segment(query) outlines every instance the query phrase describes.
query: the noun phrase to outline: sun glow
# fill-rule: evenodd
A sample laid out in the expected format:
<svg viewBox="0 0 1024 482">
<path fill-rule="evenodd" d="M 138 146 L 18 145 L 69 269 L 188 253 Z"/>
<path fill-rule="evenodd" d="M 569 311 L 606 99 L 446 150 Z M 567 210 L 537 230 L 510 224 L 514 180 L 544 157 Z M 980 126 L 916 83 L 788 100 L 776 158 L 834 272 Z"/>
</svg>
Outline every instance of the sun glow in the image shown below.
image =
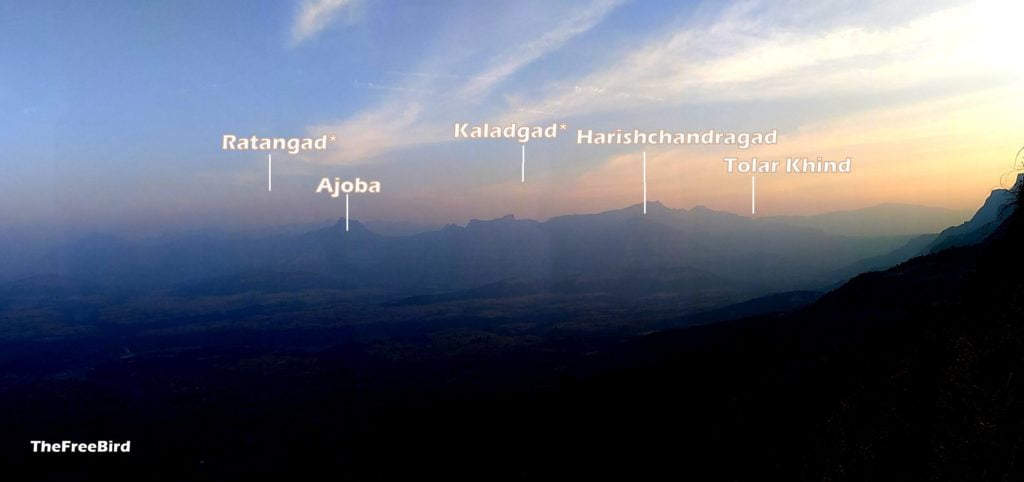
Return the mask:
<svg viewBox="0 0 1024 482">
<path fill-rule="evenodd" d="M 974 41 L 969 49 L 980 62 L 1014 76 L 1018 80 L 1024 79 L 1024 61 L 1021 57 L 1020 50 L 1023 42 L 1020 33 L 1020 26 L 1024 18 L 1024 2 L 1013 0 L 985 0 L 973 4 L 971 10 L 971 18 L 964 20 L 971 23 L 975 31 Z"/>
</svg>

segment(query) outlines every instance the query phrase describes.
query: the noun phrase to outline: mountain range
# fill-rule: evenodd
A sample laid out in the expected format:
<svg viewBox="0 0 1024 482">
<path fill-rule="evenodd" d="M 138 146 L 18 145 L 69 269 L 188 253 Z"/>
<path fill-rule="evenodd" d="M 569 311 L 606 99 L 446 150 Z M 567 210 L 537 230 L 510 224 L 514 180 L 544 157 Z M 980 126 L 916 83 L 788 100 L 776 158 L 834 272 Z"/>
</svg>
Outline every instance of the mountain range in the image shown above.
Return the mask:
<svg viewBox="0 0 1024 482">
<path fill-rule="evenodd" d="M 904 245 L 890 252 L 881 255 L 864 258 L 840 270 L 837 275 L 844 278 L 860 273 L 888 268 L 918 256 L 936 253 L 949 248 L 968 246 L 978 244 L 995 231 L 1016 209 L 1016 195 L 1024 186 L 1024 174 L 1019 174 L 1013 187 L 1009 189 L 996 189 L 991 192 L 982 205 L 971 218 L 961 224 L 946 228 L 937 233 L 924 234 L 913 237 Z"/>
<path fill-rule="evenodd" d="M 521 279 L 543 286 L 590 279 L 630 276 L 664 280 L 666 271 L 681 270 L 703 272 L 744 295 L 766 294 L 773 291 L 818 288 L 843 279 L 836 272 L 859 261 L 893 251 L 908 242 L 910 236 L 891 230 L 874 230 L 885 235 L 870 236 L 841 234 L 837 219 L 868 219 L 886 214 L 889 218 L 916 218 L 921 210 L 939 217 L 955 217 L 954 213 L 935 209 L 882 206 L 859 212 L 804 218 L 775 218 L 753 219 L 705 208 L 673 209 L 652 201 L 644 214 L 641 204 L 596 214 L 559 216 L 543 222 L 516 219 L 511 215 L 491 220 L 473 220 L 464 226 L 449 225 L 441 229 L 400 236 L 386 236 L 375 233 L 354 219 L 345 232 L 343 219 L 333 225 L 298 233 L 278 229 L 235 234 L 193 232 L 188 234 L 132 241 L 108 235 L 92 235 L 29 257 L 13 255 L 3 264 L 29 264 L 34 272 L 20 271 L 19 276 L 45 274 L 56 275 L 85 284 L 137 289 L 165 289 L 200 284 L 215 279 L 228 284 L 231 276 L 240 276 L 238 290 L 247 289 L 243 278 L 252 278 L 253 273 L 281 273 L 277 289 L 292 289 L 287 283 L 374 287 L 405 296 L 466 289 L 510 279 Z"/>
<path fill-rule="evenodd" d="M 647 217 L 635 208 L 535 222 L 503 218 L 399 238 L 380 236 L 353 222 L 298 234 L 244 241 L 271 260 L 311 263 L 340 258 L 328 267 L 393 281 L 372 290 L 347 284 L 345 273 L 253 270 L 138 291 L 56 277 L 23 280 L 0 288 L 0 414 L 0 453 L 8 468 L 75 473 L 81 458 L 42 459 L 24 450 L 25 440 L 52 434 L 83 440 L 129 438 L 143 450 L 129 458 L 90 459 L 94 473 L 160 466 L 169 479 L 310 478 L 329 472 L 360 480 L 393 480 L 440 473 L 450 480 L 579 478 L 641 480 L 676 472 L 701 480 L 1019 480 L 1022 475 L 1020 436 L 1024 431 L 1024 336 L 1019 255 L 1024 216 L 1012 204 L 1003 210 L 998 191 L 966 226 L 992 231 L 973 245 L 940 248 L 936 236 L 898 247 L 912 258 L 893 267 L 857 275 L 834 289 L 775 293 L 731 303 L 725 271 L 707 272 L 675 244 L 703 253 L 716 247 L 773 255 L 814 248 L 786 242 L 798 234 L 826 244 L 811 255 L 845 253 L 851 240 L 818 230 L 649 204 Z M 96 238 L 84 253 L 102 259 L 120 252 L 142 260 L 153 247 Z M 181 258 L 241 247 L 233 239 L 203 238 L 177 244 Z M 521 256 L 546 252 L 567 256 L 542 277 L 530 263 L 514 266 Z M 446 278 L 423 274 L 441 263 L 454 263 Z M 592 256 L 615 254 L 586 266 L 573 250 Z M 404 289 L 427 281 L 452 290 Z M 954 229 L 956 239 L 978 239 L 971 229 Z M 658 266 L 649 253 L 675 264 Z M 992 212 L 1006 217 L 992 227 Z"/>
<path fill-rule="evenodd" d="M 776 216 L 760 218 L 762 222 L 776 222 L 818 229 L 830 234 L 854 236 L 879 236 L 912 235 L 937 232 L 945 228 L 962 222 L 970 215 L 970 211 L 963 211 L 907 204 L 887 203 L 861 209 L 833 212 L 809 216 Z"/>
</svg>

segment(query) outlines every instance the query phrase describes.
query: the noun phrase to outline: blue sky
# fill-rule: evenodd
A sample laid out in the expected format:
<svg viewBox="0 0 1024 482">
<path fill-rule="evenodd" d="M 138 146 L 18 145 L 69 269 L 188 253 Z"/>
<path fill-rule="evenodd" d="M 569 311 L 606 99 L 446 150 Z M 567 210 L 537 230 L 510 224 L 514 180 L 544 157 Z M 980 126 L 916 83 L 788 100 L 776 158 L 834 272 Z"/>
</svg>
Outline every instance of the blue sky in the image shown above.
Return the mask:
<svg viewBox="0 0 1024 482">
<path fill-rule="evenodd" d="M 637 202 L 638 149 L 578 147 L 566 139 L 529 146 L 529 183 L 519 184 L 519 145 L 499 142 L 452 142 L 452 122 L 569 123 L 571 128 L 780 129 L 785 154 L 859 155 L 862 168 L 851 179 L 777 179 L 774 199 L 762 202 L 767 213 L 778 214 L 865 206 L 888 200 L 968 208 L 1007 164 L 999 155 L 1022 139 L 1007 127 L 1019 119 L 1021 68 L 1007 65 L 1013 52 L 1014 2 L 775 2 L 536 1 L 512 2 L 427 2 L 364 0 L 311 0 L 307 1 L 29 2 L 0 4 L 0 217 L 0 225 L 69 224 L 107 229 L 136 226 L 163 228 L 287 223 L 337 217 L 339 204 L 311 194 L 321 176 L 380 179 L 385 193 L 358 199 L 353 217 L 455 222 L 513 213 L 527 218 L 619 207 Z M 720 174 L 722 150 L 692 148 L 651 150 L 653 197 L 682 208 L 699 204 L 741 212 L 747 183 Z M 335 149 L 323 154 L 276 157 L 274 192 L 264 190 L 265 160 L 260 153 L 220 152 L 221 133 L 298 137 L 327 131 L 341 137 Z M 921 158 L 936 149 L 952 154 L 924 164 Z"/>
</svg>

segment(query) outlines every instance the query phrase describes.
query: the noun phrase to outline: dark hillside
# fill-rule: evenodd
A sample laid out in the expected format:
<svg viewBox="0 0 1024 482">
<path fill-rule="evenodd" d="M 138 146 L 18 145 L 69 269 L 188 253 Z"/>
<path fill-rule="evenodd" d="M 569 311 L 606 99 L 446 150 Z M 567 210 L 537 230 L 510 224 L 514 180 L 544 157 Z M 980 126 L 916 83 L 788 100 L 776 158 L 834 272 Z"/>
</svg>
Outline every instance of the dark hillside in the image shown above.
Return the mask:
<svg viewBox="0 0 1024 482">
<path fill-rule="evenodd" d="M 5 434 L 0 452 L 11 472 L 32 467 L 35 480 L 119 479 L 128 478 L 195 480 L 340 478 L 347 480 L 456 479 L 469 480 L 664 480 L 667 476 L 688 480 L 1023 480 L 1024 472 L 1024 269 L 1019 253 L 1024 237 L 1024 219 L 1019 208 L 984 243 L 916 258 L 886 271 L 864 274 L 800 310 L 659 333 L 628 341 L 580 336 L 553 326 L 542 333 L 473 330 L 473 319 L 458 329 L 389 340 L 343 343 L 324 349 L 262 345 L 258 337 L 206 334 L 204 348 L 184 348 L 182 338 L 164 348 L 108 362 L 87 371 L 12 385 L 0 392 L 0 432 Z M 50 458 L 27 453 L 25 440 L 40 439 L 132 439 L 137 448 L 129 458 Z"/>
</svg>

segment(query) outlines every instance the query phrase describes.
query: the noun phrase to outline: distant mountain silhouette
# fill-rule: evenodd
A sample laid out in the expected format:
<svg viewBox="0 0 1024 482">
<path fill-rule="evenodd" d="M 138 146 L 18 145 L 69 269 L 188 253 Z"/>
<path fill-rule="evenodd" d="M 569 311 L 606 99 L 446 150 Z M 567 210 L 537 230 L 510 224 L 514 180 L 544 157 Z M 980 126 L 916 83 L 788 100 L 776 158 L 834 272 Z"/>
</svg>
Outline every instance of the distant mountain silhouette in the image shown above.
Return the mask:
<svg viewBox="0 0 1024 482">
<path fill-rule="evenodd" d="M 711 273 L 752 294 L 819 286 L 830 281 L 829 272 L 864 257 L 885 253 L 906 241 L 902 238 L 873 238 L 829 235 L 818 230 L 777 223 L 761 223 L 740 216 L 699 207 L 689 210 L 668 208 L 657 202 L 650 202 L 644 215 L 642 204 L 596 214 L 560 216 L 544 222 L 516 219 L 511 215 L 489 221 L 473 220 L 463 227 L 451 225 L 438 231 L 397 238 L 381 238 L 353 225 L 347 233 L 335 227 L 312 234 L 320 244 L 323 265 L 336 273 L 357 273 L 363 281 L 408 289 L 415 287 L 422 291 L 466 289 L 511 278 L 528 279 L 545 285 L 583 277 L 617 277 L 624 273 L 651 275 L 665 268 L 687 268 Z"/>
<path fill-rule="evenodd" d="M 632 206 L 600 213 L 559 216 L 546 221 L 520 220 L 511 215 L 404 236 L 386 236 L 374 232 L 358 220 L 338 220 L 333 225 L 295 235 L 294 228 L 246 232 L 238 235 L 198 232 L 134 242 L 104 234 L 85 237 L 39 259 L 36 276 L 46 275 L 93 289 L 113 288 L 136 291 L 167 288 L 186 295 L 297 291 L 319 287 L 336 289 L 373 288 L 390 292 L 392 299 L 411 304 L 433 299 L 472 299 L 487 295 L 497 297 L 546 292 L 579 293 L 588 290 L 642 296 L 641 286 L 651 294 L 713 288 L 735 303 L 779 292 L 824 289 L 859 273 L 889 267 L 923 253 L 981 242 L 1013 211 L 1011 190 L 995 190 L 971 220 L 938 234 L 909 237 L 836 235 L 807 225 L 854 225 L 853 220 L 886 217 L 897 220 L 922 213 L 949 217 L 950 212 L 917 206 L 889 205 L 806 218 L 788 217 L 753 219 L 698 206 L 692 209 L 672 209 L 656 201 Z"/>
<path fill-rule="evenodd" d="M 1014 188 L 993 190 L 982 206 L 970 219 L 959 225 L 947 228 L 938 234 L 923 234 L 912 238 L 904 245 L 890 252 L 881 255 L 864 258 L 835 272 L 838 277 L 847 278 L 860 273 L 890 268 L 917 256 L 934 253 L 953 247 L 970 246 L 980 243 L 996 230 L 1016 209 L 1016 193 L 1024 183 L 1024 173 L 1018 177 Z"/>
<path fill-rule="evenodd" d="M 785 280 L 837 265 L 828 256 L 857 256 L 865 245 L 819 230 L 757 221 L 704 209 L 676 210 L 651 203 L 645 217 L 639 207 L 535 222 L 506 217 L 404 237 L 380 236 L 354 220 L 299 235 L 243 237 L 197 236 L 171 242 L 122 244 L 132 262 L 106 268 L 114 242 L 95 237 L 78 248 L 101 261 L 79 265 L 101 285 L 41 276 L 1 287 L 0 411 L 17 417 L 0 417 L 0 450 L 11 473 L 75 473 L 84 459 L 120 474 L 159 467 L 168 480 L 307 479 L 334 472 L 356 480 L 400 480 L 439 474 L 448 480 L 661 480 L 667 474 L 700 480 L 1022 480 L 1024 418 L 1024 268 L 1019 253 L 1024 234 L 1024 215 L 1018 208 L 979 243 L 919 256 L 887 270 L 862 274 L 823 295 L 813 290 L 757 295 L 760 286 L 740 286 L 730 273 L 744 273 L 752 280 Z M 129 458 L 41 458 L 24 449 L 33 437 L 132 439 L 141 449 Z M 110 288 L 110 273 L 124 273 L 154 284 L 163 271 L 179 280 L 186 274 L 220 272 L 140 294 Z M 724 253 L 737 256 L 712 272 L 700 264 Z M 785 265 L 801 255 L 824 268 Z M 181 257 L 157 263 L 147 258 L 157 252 Z M 648 310 L 659 299 L 670 299 L 664 310 Z"/>
<path fill-rule="evenodd" d="M 577 455 L 650 460 L 653 474 L 681 464 L 707 480 L 1020 480 L 1024 475 L 1024 457 L 1018 444 L 1024 431 L 1024 360 L 1024 264 L 1019 251 L 1024 242 L 1024 214 L 1015 209 L 979 243 L 918 257 L 886 271 L 863 274 L 796 313 L 767 315 L 649 335 L 612 357 L 619 366 L 587 384 L 537 398 L 536 407 L 589 402 L 580 413 L 560 412 L 558 422 L 584 431 L 566 444 L 579 443 Z M 631 415 L 613 417 L 602 430 L 587 430 L 584 419 L 613 411 Z M 663 436 L 675 437 L 671 457 L 657 441 Z M 614 464 L 604 472 L 635 473 L 635 468 Z"/>
<path fill-rule="evenodd" d="M 362 222 L 369 230 L 375 233 L 387 236 L 408 236 L 441 229 L 442 226 L 427 224 L 423 224 L 404 221 L 374 220 L 367 220 Z"/>
<path fill-rule="evenodd" d="M 844 280 L 861 273 L 886 269 L 897 265 L 921 254 L 936 240 L 939 234 L 923 234 L 910 239 L 902 246 L 890 252 L 881 255 L 865 258 L 843 268 L 836 272 L 836 276 Z"/>
<path fill-rule="evenodd" d="M 983 205 L 974 215 L 971 219 L 960 225 L 948 228 L 942 231 L 935 240 L 922 250 L 923 254 L 933 253 L 953 247 L 966 246 L 979 243 L 998 228 L 1014 211 L 1016 207 L 1016 198 L 1014 192 L 1024 185 L 1024 174 L 1020 174 L 1017 178 L 1014 188 L 993 190 Z"/>
<path fill-rule="evenodd" d="M 876 206 L 854 210 L 833 212 L 810 216 L 775 216 L 759 218 L 763 222 L 780 222 L 792 225 L 816 228 L 833 235 L 866 236 L 891 236 L 912 235 L 937 232 L 948 227 L 962 222 L 969 215 L 969 211 L 964 211 L 897 203 L 884 203 Z"/>
<path fill-rule="evenodd" d="M 683 286 L 690 274 L 674 280 L 665 272 L 707 273 L 736 301 L 777 291 L 820 288 L 840 280 L 833 272 L 861 260 L 889 252 L 906 242 L 906 237 L 839 236 L 808 227 L 752 219 L 699 206 L 692 209 L 671 209 L 658 202 L 649 202 L 646 215 L 641 204 L 602 213 L 560 216 L 543 222 L 516 219 L 513 215 L 404 236 L 381 236 L 357 220 L 350 220 L 347 232 L 344 221 L 298 235 L 286 230 L 252 231 L 238 234 L 196 233 L 135 241 L 108 236 L 92 236 L 58 249 L 38 261 L 36 270 L 89 284 L 130 290 L 183 289 L 192 294 L 203 285 L 217 293 L 257 290 L 281 291 L 305 289 L 315 285 L 372 287 L 391 291 L 398 297 L 466 290 L 510 279 L 526 280 L 537 287 L 571 284 L 597 286 L 628 277 L 654 289 Z"/>
</svg>

